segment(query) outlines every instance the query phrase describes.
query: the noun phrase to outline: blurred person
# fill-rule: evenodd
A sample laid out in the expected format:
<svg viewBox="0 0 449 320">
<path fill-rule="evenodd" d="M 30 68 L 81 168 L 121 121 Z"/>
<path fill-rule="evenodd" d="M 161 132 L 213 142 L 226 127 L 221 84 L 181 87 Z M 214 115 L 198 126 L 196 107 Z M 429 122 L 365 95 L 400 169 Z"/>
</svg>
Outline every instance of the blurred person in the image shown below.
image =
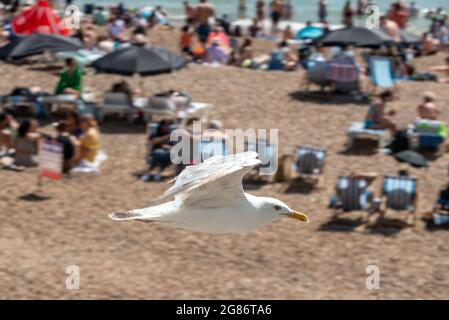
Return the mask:
<svg viewBox="0 0 449 320">
<path fill-rule="evenodd" d="M 346 27 L 351 27 L 353 26 L 354 10 L 352 7 L 352 5 L 351 1 L 346 1 L 342 11 L 342 24 Z"/>
<path fill-rule="evenodd" d="M 421 51 L 423 56 L 431 55 L 437 53 L 437 49 L 436 48 L 438 44 L 437 40 L 433 38 L 432 34 L 428 32 L 426 32 L 422 34 L 422 35 L 420 43 L 421 43 Z"/>
<path fill-rule="evenodd" d="M 256 3 L 256 17 L 257 21 L 263 21 L 265 17 L 265 1 L 263 0 L 257 0 Z"/>
<path fill-rule="evenodd" d="M 326 20 L 327 18 L 327 0 L 319 0 L 318 7 L 318 17 L 320 22 L 322 22 Z"/>
<path fill-rule="evenodd" d="M 400 29 L 405 29 L 407 25 L 408 19 L 410 15 L 406 7 L 405 7 L 398 2 L 392 4 L 391 8 L 387 15 L 388 18 L 396 23 Z"/>
<path fill-rule="evenodd" d="M 441 113 L 441 109 L 435 104 L 435 94 L 432 92 L 428 91 L 424 93 L 422 103 L 418 105 L 417 110 L 418 115 L 418 119 L 433 120 L 438 120 L 439 117 Z"/>
<path fill-rule="evenodd" d="M 291 21 L 293 16 L 293 6 L 291 2 L 291 0 L 285 0 L 283 6 L 282 14 L 282 18 L 287 21 Z"/>
<path fill-rule="evenodd" d="M 439 82 L 444 83 L 449 83 L 449 56 L 445 58 L 446 65 L 434 66 L 429 69 L 431 71 L 440 72 L 444 72 L 446 76 L 446 77 L 439 79 Z"/>
<path fill-rule="evenodd" d="M 72 168 L 73 168 L 75 164 L 75 160 L 79 153 L 79 140 L 77 139 L 69 133 L 67 124 L 61 120 L 56 126 L 57 136 L 55 140 L 62 145 L 63 149 L 63 167 L 62 169 L 63 173 L 69 173 Z"/>
<path fill-rule="evenodd" d="M 67 58 L 65 61 L 65 68 L 61 71 L 60 75 L 59 80 L 55 89 L 55 94 L 57 95 L 64 94 L 68 94 L 73 95 L 79 98 L 81 96 L 82 82 L 82 74 L 80 69 L 77 65 L 76 60 L 72 58 Z"/>
<path fill-rule="evenodd" d="M 367 8 L 365 0 L 358 0 L 357 3 L 357 7 L 356 11 L 358 16 L 364 16 L 365 14 L 366 6 Z"/>
<path fill-rule="evenodd" d="M 288 47 L 288 43 L 285 41 L 281 41 L 278 45 L 276 49 L 272 51 L 271 58 L 268 68 L 270 70 L 277 70 L 292 71 L 296 69 L 297 65 L 297 58 L 290 52 L 290 48 Z"/>
<path fill-rule="evenodd" d="M 69 133 L 78 139 L 83 133 L 83 131 L 80 126 L 80 118 L 77 112 L 70 110 L 62 115 L 61 120 L 62 121 L 67 125 L 67 129 Z"/>
<path fill-rule="evenodd" d="M 18 166 L 32 167 L 37 165 L 38 145 L 41 136 L 38 131 L 38 123 L 36 119 L 31 119 L 22 121 L 18 129 L 17 136 L 14 143 L 15 155 L 14 164 Z"/>
<path fill-rule="evenodd" d="M 409 6 L 408 10 L 410 14 L 410 18 L 417 18 L 419 14 L 419 9 L 415 1 L 412 1 Z"/>
<path fill-rule="evenodd" d="M 185 1 L 183 2 L 184 8 L 184 12 L 186 19 L 186 24 L 190 26 L 195 24 L 196 20 L 195 21 L 196 12 L 195 8 L 187 1 Z"/>
<path fill-rule="evenodd" d="M 16 138 L 18 127 L 19 129 L 19 124 L 13 116 L 13 115 L 7 112 L 0 112 L 0 155 L 4 155 L 4 154 L 8 153 L 9 149 L 13 148 L 14 142 L 15 136 Z"/>
<path fill-rule="evenodd" d="M 393 91 L 389 90 L 384 90 L 379 96 L 370 106 L 367 114 L 365 118 L 365 129 L 389 129 L 393 136 L 395 135 L 397 130 L 397 125 L 392 121 L 391 117 L 397 113 L 393 110 L 390 110 L 388 113 L 385 111 L 387 103 L 393 100 Z"/>
<path fill-rule="evenodd" d="M 171 126 L 173 125 L 173 121 L 165 119 L 160 121 L 158 127 L 157 131 L 148 138 L 151 148 L 151 154 L 148 159 L 149 161 L 149 168 L 148 172 L 143 175 L 141 179 L 146 182 L 153 180 L 156 181 L 162 181 L 161 174 L 164 169 L 171 165 L 170 151 L 174 144 L 170 139 L 171 131 Z"/>
<path fill-rule="evenodd" d="M 238 5 L 238 18 L 241 19 L 245 19 L 246 17 L 247 7 L 246 0 L 239 0 Z"/>
<path fill-rule="evenodd" d="M 272 27 L 273 31 L 277 30 L 277 27 L 280 20 L 282 16 L 283 6 L 283 1 L 281 0 L 272 0 L 270 4 L 271 17 Z"/>
<path fill-rule="evenodd" d="M 261 27 L 259 25 L 259 21 L 257 19 L 253 19 L 253 22 L 249 28 L 249 33 L 252 38 L 254 38 L 258 37 L 258 36 L 261 31 Z"/>
<path fill-rule="evenodd" d="M 83 132 L 79 140 L 79 147 L 80 151 L 77 159 L 76 160 L 76 164 L 83 160 L 93 163 L 95 162 L 100 146 L 100 135 L 97 124 L 92 115 L 86 114 L 80 117 L 80 127 Z"/>
<path fill-rule="evenodd" d="M 207 2 L 207 0 L 200 0 L 196 10 L 196 15 L 195 19 L 197 22 L 197 32 L 200 41 L 204 46 L 207 42 L 210 31 L 210 19 L 215 17 L 215 10 L 213 5 Z"/>
<path fill-rule="evenodd" d="M 180 41 L 181 52 L 190 55 L 192 54 L 192 34 L 188 25 L 185 25 L 182 29 L 182 31 Z"/>
<path fill-rule="evenodd" d="M 282 39 L 286 41 L 289 40 L 293 39 L 294 37 L 292 30 L 290 25 L 288 25 L 284 30 L 283 32 Z"/>
<path fill-rule="evenodd" d="M 382 15 L 379 21 L 380 29 L 384 30 L 385 33 L 399 42 L 401 40 L 400 36 L 399 27 L 396 22 L 395 22 L 384 15 Z"/>
<path fill-rule="evenodd" d="M 207 46 L 206 53 L 206 61 L 213 64 L 225 64 L 227 63 L 228 55 L 227 53 L 221 45 L 221 41 L 218 39 L 213 39 L 211 45 Z"/>
</svg>

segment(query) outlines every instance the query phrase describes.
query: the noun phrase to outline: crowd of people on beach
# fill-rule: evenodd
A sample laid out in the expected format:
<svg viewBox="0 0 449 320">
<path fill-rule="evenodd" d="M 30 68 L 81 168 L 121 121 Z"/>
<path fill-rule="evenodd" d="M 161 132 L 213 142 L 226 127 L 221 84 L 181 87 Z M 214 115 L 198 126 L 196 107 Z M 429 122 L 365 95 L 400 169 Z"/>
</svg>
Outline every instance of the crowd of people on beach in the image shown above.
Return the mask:
<svg viewBox="0 0 449 320">
<path fill-rule="evenodd" d="M 185 20 L 179 30 L 170 20 L 170 15 L 160 6 L 135 10 L 122 4 L 107 9 L 94 6 L 87 7 L 80 29 L 75 30 L 71 36 L 80 39 L 85 49 L 105 54 L 126 46 L 151 44 L 151 32 L 160 28 L 168 31 L 179 37 L 179 53 L 191 62 L 217 66 L 229 66 L 257 70 L 295 71 L 304 69 L 306 78 L 319 63 L 334 67 L 345 66 L 345 83 L 358 82 L 361 77 L 370 77 L 370 57 L 386 57 L 392 61 L 392 72 L 396 80 L 431 81 L 449 83 L 449 56 L 445 59 L 444 64 L 417 71 L 416 58 L 449 51 L 449 16 L 441 10 L 428 13 L 430 28 L 415 45 L 405 45 L 400 38 L 410 21 L 418 15 L 419 9 L 415 2 L 394 1 L 388 11 L 380 17 L 380 29 L 396 41 L 395 45 L 383 45 L 379 47 L 358 49 L 350 45 L 341 45 L 337 47 L 324 47 L 312 39 L 295 43 L 296 37 L 291 24 L 294 14 L 292 1 L 274 0 L 269 2 L 262 0 L 256 1 L 252 24 L 247 30 L 243 30 L 226 15 L 219 17 L 212 3 L 206 0 L 199 0 L 197 4 L 183 1 Z M 34 117 L 18 120 L 13 111 L 6 109 L 0 113 L 0 156 L 4 168 L 18 170 L 37 164 L 39 142 L 48 139 L 59 142 L 63 147 L 63 172 L 68 173 L 76 167 L 95 162 L 100 152 L 100 132 L 95 113 L 83 100 L 83 75 L 85 71 L 74 58 L 67 58 L 52 93 L 35 90 L 29 94 L 37 105 L 41 104 L 40 99 L 34 99 L 37 95 L 74 96 L 76 110 L 62 112 L 57 115 L 53 134 L 46 134 Z M 193 119 L 186 123 L 179 119 L 163 118 L 148 136 L 147 142 L 149 150 L 146 160 L 148 168 L 140 178 L 144 181 L 161 181 L 163 173 L 170 165 L 170 151 L 174 145 L 169 139 L 173 128 L 189 128 Z M 371 101 L 363 125 L 363 129 L 389 131 L 393 139 L 399 139 L 403 130 L 395 119 L 396 112 L 387 108 L 396 95 L 394 89 L 383 91 Z M 426 91 L 416 107 L 416 121 L 440 121 L 441 108 L 434 93 Z M 347 28 L 355 27 L 357 18 L 367 15 L 367 8 L 375 2 L 359 0 L 354 9 L 352 1 L 347 1 L 341 11 L 341 24 Z M 8 24 L 13 17 L 27 9 L 28 4 L 21 6 L 14 3 L 1 8 L 2 27 L 0 43 L 4 44 L 14 40 L 16 36 Z M 323 37 L 331 31 L 328 21 L 328 0 L 319 0 L 316 23 L 305 21 L 304 28 L 320 28 Z M 145 94 L 130 86 L 125 79 L 111 85 L 109 92 L 126 94 L 129 106 L 133 106 L 134 97 Z M 180 90 L 171 90 L 160 94 L 173 104 L 191 99 L 190 95 Z M 257 41 L 270 40 L 273 46 L 271 52 L 260 53 L 256 48 Z M 239 17 L 244 18 L 248 15 L 245 1 L 239 1 Z M 216 121 L 210 121 L 207 128 L 220 129 L 221 125 Z M 144 115 L 139 113 L 134 123 L 145 123 Z M 362 93 L 357 85 L 344 93 Z M 270 22 L 270 30 L 263 29 L 267 18 Z M 14 159 L 9 163 L 3 162 L 7 158 Z M 280 30 L 282 23 L 286 28 Z"/>
</svg>

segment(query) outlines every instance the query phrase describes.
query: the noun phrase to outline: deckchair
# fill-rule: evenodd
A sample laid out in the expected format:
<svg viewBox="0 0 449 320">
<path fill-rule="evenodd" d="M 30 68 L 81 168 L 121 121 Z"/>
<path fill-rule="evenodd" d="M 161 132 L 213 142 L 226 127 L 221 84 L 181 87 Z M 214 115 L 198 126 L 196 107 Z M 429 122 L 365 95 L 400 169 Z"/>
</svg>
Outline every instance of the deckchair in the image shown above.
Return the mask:
<svg viewBox="0 0 449 320">
<path fill-rule="evenodd" d="M 407 176 L 385 176 L 381 192 L 384 199 L 380 211 L 380 222 L 384 221 L 388 210 L 392 210 L 407 213 L 406 221 L 410 215 L 412 218 L 412 224 L 414 224 L 416 219 L 417 195 L 416 189 L 417 185 L 417 179 Z"/>
<path fill-rule="evenodd" d="M 369 211 L 372 207 L 372 193 L 368 190 L 369 182 L 364 178 L 345 176 L 339 176 L 336 187 L 336 194 L 331 203 L 330 207 L 334 210 L 333 213 L 334 217 L 343 212 L 360 211 Z"/>
<path fill-rule="evenodd" d="M 246 141 L 245 146 L 245 151 L 254 151 L 258 153 L 258 157 L 262 162 L 262 163 L 249 172 L 246 177 L 246 180 L 251 181 L 256 181 L 260 182 L 267 181 L 272 182 L 273 180 L 277 180 L 277 176 L 274 174 L 269 174 L 274 172 L 277 168 L 278 164 L 277 153 L 277 146 L 266 140 L 262 139 L 258 139 L 256 143 L 252 142 Z"/>
<path fill-rule="evenodd" d="M 118 114 L 122 116 L 127 116 L 128 120 L 131 120 L 131 116 L 133 111 L 132 105 L 130 103 L 129 98 L 125 93 L 119 92 L 105 92 L 104 97 L 104 101 L 102 105 L 97 106 L 97 113 L 98 119 L 101 123 L 103 121 L 105 116 L 111 114 Z"/>
<path fill-rule="evenodd" d="M 366 129 L 363 122 L 353 122 L 350 127 L 347 131 L 348 141 L 347 140 L 346 150 L 349 151 L 352 149 L 355 139 L 368 137 L 369 138 L 377 140 L 378 144 L 378 148 L 381 149 L 383 146 L 386 136 L 386 130 L 380 129 Z"/>
<path fill-rule="evenodd" d="M 308 69 L 306 74 L 305 91 L 308 92 L 309 90 L 310 85 L 313 84 L 320 86 L 320 90 L 323 91 L 325 87 L 330 87 L 332 83 L 327 77 L 328 69 L 328 63 L 325 61 L 315 61 L 312 66 Z"/>
<path fill-rule="evenodd" d="M 282 176 L 287 180 L 292 182 L 301 181 L 309 181 L 313 184 L 320 184 L 320 179 L 324 170 L 324 166 L 326 155 L 326 150 L 318 148 L 313 148 L 305 146 L 297 146 L 293 161 L 287 160 L 285 156 L 280 166 L 284 171 Z"/>
<path fill-rule="evenodd" d="M 370 75 L 372 83 L 375 87 L 386 88 L 394 88 L 395 84 L 393 76 L 393 71 L 392 60 L 387 57 L 378 56 L 374 56 L 370 58 L 369 66 L 370 64 Z"/>
<path fill-rule="evenodd" d="M 449 187 L 447 186 L 446 188 L 441 190 L 440 193 L 439 198 L 438 198 L 432 211 L 432 219 L 435 225 L 449 224 Z"/>
</svg>

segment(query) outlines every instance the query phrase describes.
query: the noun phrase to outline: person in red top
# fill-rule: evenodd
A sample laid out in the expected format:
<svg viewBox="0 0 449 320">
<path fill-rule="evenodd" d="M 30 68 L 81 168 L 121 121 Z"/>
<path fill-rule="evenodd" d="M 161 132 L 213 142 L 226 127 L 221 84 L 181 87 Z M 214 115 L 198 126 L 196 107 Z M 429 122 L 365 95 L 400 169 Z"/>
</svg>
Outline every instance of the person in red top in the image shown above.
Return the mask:
<svg viewBox="0 0 449 320">
<path fill-rule="evenodd" d="M 407 9 L 407 8 L 404 7 L 398 2 L 393 4 L 392 3 L 392 7 L 388 15 L 388 18 L 393 21 L 396 22 L 399 27 L 399 28 L 404 29 L 406 28 L 408 20 L 410 15 Z"/>
</svg>

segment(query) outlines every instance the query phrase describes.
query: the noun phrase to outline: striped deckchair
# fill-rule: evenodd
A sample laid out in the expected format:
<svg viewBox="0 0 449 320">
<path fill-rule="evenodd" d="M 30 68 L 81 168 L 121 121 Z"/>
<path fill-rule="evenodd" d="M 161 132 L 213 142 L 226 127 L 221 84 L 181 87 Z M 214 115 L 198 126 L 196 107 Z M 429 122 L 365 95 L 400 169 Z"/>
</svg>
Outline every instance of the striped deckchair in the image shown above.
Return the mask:
<svg viewBox="0 0 449 320">
<path fill-rule="evenodd" d="M 372 195 L 367 189 L 369 184 L 367 180 L 363 178 L 358 178 L 346 176 L 340 176 L 338 179 L 336 189 L 336 202 L 334 205 L 335 215 L 339 209 L 346 212 L 355 211 L 367 211 L 371 207 Z"/>
<path fill-rule="evenodd" d="M 416 179 L 408 176 L 385 176 L 383 185 L 382 189 L 382 193 L 385 198 L 385 209 L 381 213 L 381 219 L 386 215 L 386 211 L 389 209 L 397 211 L 406 211 L 412 214 L 414 223 L 415 217 L 417 194 L 416 189 L 417 181 Z"/>
<path fill-rule="evenodd" d="M 374 56 L 370 58 L 370 74 L 373 85 L 378 87 L 385 88 L 391 88 L 395 86 L 395 83 L 393 77 L 393 70 L 392 63 L 391 59 L 387 57 L 378 56 Z"/>
<path fill-rule="evenodd" d="M 358 69 L 356 65 L 354 64 L 346 64 L 334 63 L 330 63 L 328 67 L 328 71 L 327 76 L 328 79 L 335 82 L 354 82 L 358 80 Z"/>
<path fill-rule="evenodd" d="M 326 155 L 326 150 L 317 148 L 312 148 L 304 146 L 298 146 L 296 150 L 296 160 L 293 166 L 295 171 L 301 175 L 317 175 L 322 173 L 323 168 Z"/>
</svg>

